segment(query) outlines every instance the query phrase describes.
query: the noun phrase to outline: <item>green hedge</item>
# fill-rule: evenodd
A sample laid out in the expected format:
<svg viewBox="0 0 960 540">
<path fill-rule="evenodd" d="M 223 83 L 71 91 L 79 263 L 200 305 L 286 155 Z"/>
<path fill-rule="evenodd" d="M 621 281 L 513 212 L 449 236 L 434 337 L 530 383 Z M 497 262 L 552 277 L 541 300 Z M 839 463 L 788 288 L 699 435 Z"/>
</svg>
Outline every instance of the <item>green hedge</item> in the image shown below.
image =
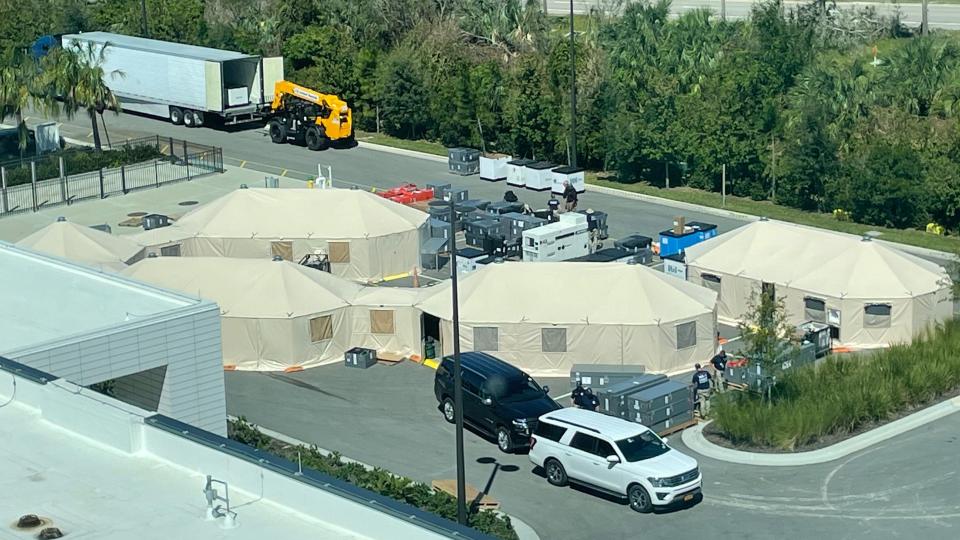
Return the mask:
<svg viewBox="0 0 960 540">
<path fill-rule="evenodd" d="M 94 171 L 102 168 L 106 169 L 119 167 L 123 165 L 130 165 L 164 157 L 165 156 L 152 145 L 141 145 L 114 150 L 105 150 L 98 153 L 92 150 L 84 149 L 69 149 L 46 156 L 37 163 L 37 176 L 38 180 L 57 178 L 59 174 L 59 157 L 63 157 L 66 175 L 71 175 Z M 31 175 L 29 161 L 24 161 L 25 165 L 18 167 L 7 166 L 7 178 L 8 186 L 13 186 L 31 183 Z"/>
<path fill-rule="evenodd" d="M 338 452 L 326 455 L 314 447 L 284 445 L 262 433 L 242 417 L 229 423 L 229 437 L 234 440 L 275 454 L 295 462 L 299 451 L 303 467 L 315 470 L 363 488 L 411 505 L 455 522 L 457 518 L 457 506 L 455 497 L 443 492 L 435 491 L 428 485 L 395 475 L 381 468 L 368 469 L 361 465 L 344 461 Z M 495 512 L 470 510 L 469 525 L 479 531 L 503 540 L 518 540 L 517 535 L 508 517 Z"/>
<path fill-rule="evenodd" d="M 814 369 L 803 369 L 787 374 L 774 388 L 771 404 L 764 403 L 759 397 L 745 393 L 730 392 L 715 400 L 713 411 L 716 426 L 732 443 L 783 450 L 791 450 L 812 444 L 827 436 L 848 434 L 870 423 L 883 422 L 930 403 L 960 388 L 960 322 L 951 321 L 929 332 L 909 345 L 897 345 L 881 351 L 860 356 L 832 356 Z"/>
</svg>

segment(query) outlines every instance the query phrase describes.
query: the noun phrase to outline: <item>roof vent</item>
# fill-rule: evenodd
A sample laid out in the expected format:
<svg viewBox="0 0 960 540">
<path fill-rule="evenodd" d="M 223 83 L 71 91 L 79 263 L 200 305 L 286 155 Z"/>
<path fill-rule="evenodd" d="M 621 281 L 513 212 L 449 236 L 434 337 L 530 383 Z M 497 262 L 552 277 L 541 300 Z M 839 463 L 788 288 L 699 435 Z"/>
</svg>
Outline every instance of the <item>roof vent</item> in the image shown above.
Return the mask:
<svg viewBox="0 0 960 540">
<path fill-rule="evenodd" d="M 39 533 L 38 538 L 41 540 L 49 540 L 61 538 L 65 535 L 56 527 L 48 527 L 50 528 L 45 528 Z"/>
<path fill-rule="evenodd" d="M 248 189 L 248 188 L 247 184 L 241 184 L 240 187 L 240 189 Z"/>
<path fill-rule="evenodd" d="M 64 216 L 60 216 L 55 220 L 58 222 L 65 222 L 67 221 L 65 217 Z"/>
<path fill-rule="evenodd" d="M 32 514 L 27 514 L 22 516 L 18 519 L 16 527 L 21 529 L 32 528 L 36 527 L 42 524 L 43 522 L 39 516 Z"/>
<path fill-rule="evenodd" d="M 272 258 L 272 261 L 279 262 L 285 261 L 284 260 L 284 258 L 282 256 L 278 255 L 274 255 Z"/>
</svg>

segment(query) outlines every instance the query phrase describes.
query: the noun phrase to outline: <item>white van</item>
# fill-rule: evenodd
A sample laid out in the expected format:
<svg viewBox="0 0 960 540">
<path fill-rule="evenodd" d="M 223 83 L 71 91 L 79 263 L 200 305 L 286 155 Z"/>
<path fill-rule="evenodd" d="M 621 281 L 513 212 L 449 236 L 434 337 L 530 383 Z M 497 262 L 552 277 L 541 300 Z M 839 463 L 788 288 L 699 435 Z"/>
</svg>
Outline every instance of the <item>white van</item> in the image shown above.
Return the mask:
<svg viewBox="0 0 960 540">
<path fill-rule="evenodd" d="M 702 478 L 696 460 L 671 448 L 658 435 L 642 425 L 583 409 L 566 408 L 541 415 L 530 441 L 529 459 L 544 470 L 548 482 L 556 486 L 564 486 L 571 482 L 585 485 L 602 492 L 627 499 L 631 508 L 638 512 L 650 512 L 654 506 L 666 506 L 674 503 L 691 501 L 701 493 Z"/>
</svg>

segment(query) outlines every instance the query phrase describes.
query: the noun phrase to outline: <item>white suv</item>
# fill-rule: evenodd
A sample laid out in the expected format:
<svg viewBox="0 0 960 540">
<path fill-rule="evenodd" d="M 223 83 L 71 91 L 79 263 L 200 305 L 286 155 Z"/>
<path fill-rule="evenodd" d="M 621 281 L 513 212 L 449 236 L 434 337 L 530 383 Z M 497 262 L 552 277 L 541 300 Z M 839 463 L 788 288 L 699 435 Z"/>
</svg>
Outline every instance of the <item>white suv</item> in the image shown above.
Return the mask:
<svg viewBox="0 0 960 540">
<path fill-rule="evenodd" d="M 631 508 L 639 512 L 650 512 L 654 506 L 665 506 L 677 502 L 693 500 L 701 491 L 701 477 L 696 460 L 671 448 L 656 434 L 644 426 L 621 419 L 582 409 L 566 408 L 541 415 L 530 441 L 529 459 L 543 469 L 549 482 L 556 486 L 563 486 L 570 482 L 586 485 L 597 490 L 627 499 Z"/>
</svg>

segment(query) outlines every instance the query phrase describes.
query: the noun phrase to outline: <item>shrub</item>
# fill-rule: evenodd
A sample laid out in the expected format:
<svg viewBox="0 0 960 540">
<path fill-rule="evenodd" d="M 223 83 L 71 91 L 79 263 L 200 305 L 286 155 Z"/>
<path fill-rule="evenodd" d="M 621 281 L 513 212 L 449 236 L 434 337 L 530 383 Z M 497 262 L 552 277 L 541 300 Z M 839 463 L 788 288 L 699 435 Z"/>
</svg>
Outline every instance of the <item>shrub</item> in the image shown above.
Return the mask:
<svg viewBox="0 0 960 540">
<path fill-rule="evenodd" d="M 139 163 L 164 157 L 153 145 L 139 145 L 141 146 L 126 147 L 116 150 L 106 150 L 99 152 L 87 149 L 69 149 L 49 155 L 37 162 L 37 179 L 42 180 L 59 177 L 59 157 L 63 157 L 65 172 L 68 176 L 97 170 L 102 168 L 107 169 Z M 31 174 L 29 162 L 25 161 L 22 167 L 7 167 L 7 178 L 8 186 L 31 183 Z"/>
<path fill-rule="evenodd" d="M 727 393 L 717 398 L 713 411 L 716 426 L 734 443 L 788 450 L 814 443 L 826 436 L 848 434 L 867 424 L 885 421 L 905 412 L 930 403 L 937 398 L 960 388 L 960 322 L 951 321 L 928 332 L 909 345 L 896 345 L 884 350 L 861 356 L 833 356 L 815 368 L 800 369 L 786 374 L 773 388 L 770 403 L 765 403 L 757 396 L 744 393 Z"/>
<path fill-rule="evenodd" d="M 369 469 L 362 465 L 345 461 L 339 453 L 324 454 L 316 447 L 282 445 L 260 432 L 257 427 L 242 417 L 229 422 L 229 437 L 235 441 L 272 452 L 288 460 L 295 461 L 299 458 L 304 468 L 309 468 L 357 486 L 411 505 L 449 520 L 457 521 L 457 503 L 454 497 L 446 493 L 433 490 L 430 486 L 379 468 Z M 517 535 L 508 517 L 495 512 L 471 510 L 468 517 L 470 527 L 503 540 L 518 540 Z"/>
</svg>

